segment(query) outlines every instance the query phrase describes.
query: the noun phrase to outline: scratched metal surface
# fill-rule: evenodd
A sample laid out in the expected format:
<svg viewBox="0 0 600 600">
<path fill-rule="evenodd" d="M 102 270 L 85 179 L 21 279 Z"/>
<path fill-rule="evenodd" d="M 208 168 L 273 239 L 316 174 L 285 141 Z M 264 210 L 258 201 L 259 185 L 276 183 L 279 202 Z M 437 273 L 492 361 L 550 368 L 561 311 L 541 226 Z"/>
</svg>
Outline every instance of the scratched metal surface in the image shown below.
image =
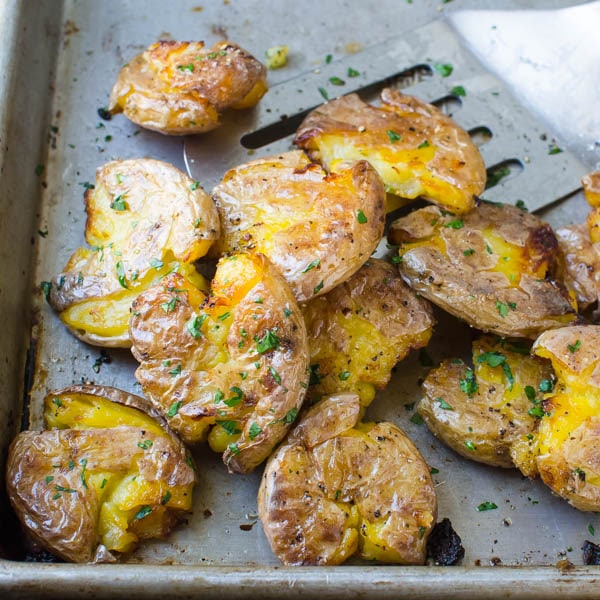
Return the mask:
<svg viewBox="0 0 600 600">
<path fill-rule="evenodd" d="M 8 334 L 2 342 L 1 449 L 18 429 L 24 404 L 26 425 L 40 427 L 41 401 L 47 390 L 83 380 L 139 391 L 132 375 L 135 363 L 126 351 L 108 351 L 111 362 L 92 369 L 101 352 L 72 338 L 40 298 L 38 284 L 60 270 L 72 252 L 84 242 L 83 181 L 93 181 L 96 168 L 108 160 L 146 156 L 166 160 L 183 169 L 183 140 L 140 130 L 120 115 L 109 122 L 99 120 L 96 109 L 105 105 L 118 69 L 132 56 L 159 38 L 203 39 L 210 44 L 226 36 L 261 58 L 266 48 L 280 43 L 291 46 L 288 67 L 268 73 L 271 86 L 322 65 L 327 54 L 340 58 L 384 39 L 417 29 L 447 11 L 469 8 L 560 8 L 572 3 L 558 0 L 502 1 L 455 0 L 449 3 L 430 0 L 345 0 L 266 3 L 255 0 L 150 2 L 140 0 L 91 2 L 69 0 L 32 3 L 8 0 L 0 9 L 1 32 L 12 33 L 11 57 L 3 75 L 0 99 L 10 97 L 0 116 L 1 155 L 0 239 L 2 256 L 0 307 Z M 440 518 L 449 516 L 467 551 L 461 567 L 449 569 L 360 566 L 299 570 L 279 568 L 264 536 L 256 517 L 256 492 L 261 472 L 245 477 L 228 476 L 220 460 L 201 447 L 195 454 L 201 471 L 192 517 L 166 541 L 143 544 L 125 566 L 34 565 L 0 559 L 0 587 L 16 597 L 51 596 L 59 585 L 64 597 L 99 596 L 101 592 L 192 595 L 242 597 L 246 593 L 259 593 L 263 598 L 317 594 L 331 599 L 353 591 L 357 597 L 450 597 L 449 589 L 463 598 L 516 596 L 560 590 L 566 595 L 593 598 L 596 570 L 580 568 L 575 575 L 548 568 L 564 557 L 581 566 L 581 544 L 590 537 L 589 524 L 600 532 L 599 517 L 578 512 L 552 496 L 542 484 L 526 480 L 514 471 L 501 471 L 466 462 L 444 448 L 424 428 L 409 421 L 413 411 L 406 408 L 419 397 L 418 382 L 427 372 L 414 355 L 400 364 L 388 389 L 377 397 L 370 410 L 371 418 L 393 420 L 406 430 L 430 464 L 440 470 L 436 476 Z M 468 340 L 470 333 L 454 320 L 442 316 L 429 352 L 437 360 L 456 350 L 456 340 Z M 548 213 L 554 223 L 583 220 L 586 208 L 580 196 Z M 25 349 L 32 348 L 35 342 L 30 382 L 24 384 Z M 10 528 L 0 527 L 0 552 L 5 556 Z M 475 506 L 487 500 L 496 502 L 498 510 L 478 513 Z M 34 176 L 36 164 L 44 164 L 44 173 Z M 488 568 L 493 563 L 516 568 Z M 23 404 L 24 385 L 30 395 Z"/>
</svg>

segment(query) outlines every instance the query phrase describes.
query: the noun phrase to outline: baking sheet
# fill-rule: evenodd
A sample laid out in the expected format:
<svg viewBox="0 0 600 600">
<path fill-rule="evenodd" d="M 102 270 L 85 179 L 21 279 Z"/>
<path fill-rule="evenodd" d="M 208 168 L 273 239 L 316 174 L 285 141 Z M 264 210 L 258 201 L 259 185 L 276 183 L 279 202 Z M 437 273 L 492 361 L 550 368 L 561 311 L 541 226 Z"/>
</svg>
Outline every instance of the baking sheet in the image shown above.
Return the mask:
<svg viewBox="0 0 600 600">
<path fill-rule="evenodd" d="M 445 11 L 466 8 L 558 8 L 572 3 L 564 1 L 440 1 L 348 0 L 265 3 L 254 0 L 143 2 L 139 0 L 90 2 L 47 0 L 34 3 L 8 0 L 0 6 L 0 35 L 7 50 L 0 59 L 2 78 L 0 140 L 1 314 L 5 315 L 0 364 L 2 399 L 0 406 L 1 453 L 20 426 L 23 407 L 25 426 L 41 427 L 41 401 L 47 390 L 86 380 L 140 392 L 132 375 L 135 364 L 127 351 L 108 350 L 111 361 L 95 368 L 101 351 L 73 339 L 42 300 L 38 284 L 60 270 L 72 252 L 84 242 L 83 182 L 94 180 L 95 169 L 108 160 L 146 156 L 168 161 L 183 169 L 182 140 L 141 130 L 119 115 L 107 123 L 98 117 L 120 66 L 156 39 L 203 39 L 209 44 L 228 36 L 261 59 L 267 47 L 281 43 L 291 46 L 288 67 L 268 73 L 271 86 L 323 63 L 326 55 L 342 56 L 424 24 Z M 467 551 L 460 568 L 353 566 L 322 569 L 279 568 L 259 525 L 256 521 L 256 491 L 261 472 L 242 477 L 228 475 L 219 458 L 202 448 L 196 453 L 201 482 L 195 493 L 194 515 L 165 542 L 146 543 L 128 560 L 134 564 L 113 566 L 43 565 L 0 559 L 0 588 L 22 597 L 52 595 L 60 588 L 62 597 L 86 594 L 143 592 L 148 597 L 202 592 L 204 596 L 242 597 L 251 591 L 265 597 L 312 595 L 334 598 L 351 590 L 358 597 L 450 597 L 449 589 L 460 598 L 534 597 L 534 593 L 562 590 L 567 595 L 594 597 L 595 569 L 555 569 L 562 558 L 580 566 L 582 541 L 600 536 L 600 520 L 597 515 L 580 513 L 552 495 L 542 484 L 526 480 L 515 471 L 501 471 L 467 462 L 448 451 L 424 429 L 410 421 L 410 405 L 419 397 L 418 382 L 427 372 L 414 354 L 400 364 L 389 388 L 377 397 L 368 414 L 374 419 L 392 419 L 408 432 L 437 474 L 439 518 L 449 516 Z M 436 361 L 447 355 L 458 339 L 468 341 L 470 332 L 453 320 L 442 316 L 429 353 Z M 551 223 L 582 221 L 587 211 L 581 196 L 549 212 Z M 0 552 L 9 558 L 13 548 L 9 517 L 1 511 Z M 499 509 L 478 514 L 475 506 L 487 500 L 497 503 Z"/>
</svg>

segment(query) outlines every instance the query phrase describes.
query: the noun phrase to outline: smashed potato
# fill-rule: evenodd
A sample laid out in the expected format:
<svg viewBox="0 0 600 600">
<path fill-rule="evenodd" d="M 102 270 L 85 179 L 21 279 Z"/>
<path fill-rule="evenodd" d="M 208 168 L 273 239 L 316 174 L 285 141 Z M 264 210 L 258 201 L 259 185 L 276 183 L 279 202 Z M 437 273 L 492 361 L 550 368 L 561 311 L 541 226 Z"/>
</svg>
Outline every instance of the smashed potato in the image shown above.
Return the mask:
<svg viewBox="0 0 600 600">
<path fill-rule="evenodd" d="M 312 159 L 320 162 L 329 170 L 336 171 L 341 160 L 368 160 L 380 174 L 389 193 L 412 199 L 421 196 L 456 213 L 468 212 L 475 206 L 475 198 L 485 190 L 486 172 L 484 161 L 469 135 L 450 118 L 434 106 L 386 87 L 381 93 L 381 106 L 377 107 L 364 103 L 357 94 L 351 94 L 328 102 L 310 112 L 297 131 L 294 143 L 307 151 Z"/>
<path fill-rule="evenodd" d="M 50 393 L 45 400 L 45 420 L 50 430 L 21 432 L 10 446 L 7 464 L 7 488 L 10 501 L 18 517 L 35 540 L 50 552 L 68 561 L 79 562 L 109 562 L 134 549 L 140 540 L 166 536 L 192 505 L 192 493 L 195 477 L 193 465 L 182 444 L 144 399 L 114 388 L 80 385 Z"/>
<path fill-rule="evenodd" d="M 362 161 L 341 165 L 336 173 L 328 174 L 318 165 L 312 162 L 300 151 L 292 151 L 277 156 L 258 159 L 230 169 L 213 191 L 213 197 L 221 216 L 223 236 L 212 252 L 231 253 L 250 250 L 262 253 L 268 257 L 284 276 L 299 302 L 327 292 L 356 272 L 376 248 L 383 234 L 385 213 L 385 195 L 381 179 L 367 161 Z"/>
<path fill-rule="evenodd" d="M 226 41 L 216 43 L 212 48 L 206 48 L 203 42 L 160 41 L 152 45 L 122 68 L 111 92 L 108 110 L 112 114 L 123 112 L 128 119 L 145 128 L 171 135 L 188 135 L 209 131 L 219 126 L 219 114 L 226 109 L 245 109 L 256 105 L 268 89 L 265 66 L 236 44 Z"/>
<path fill-rule="evenodd" d="M 543 413 L 542 402 L 544 393 L 553 388 L 553 375 L 550 363 L 529 355 L 529 346 L 488 336 L 484 336 L 473 343 L 472 367 L 459 359 L 445 360 L 428 374 L 422 385 L 424 395 L 416 408 L 431 432 L 455 451 L 468 459 L 490 465 L 508 468 L 516 466 L 528 477 L 537 475 L 536 458 L 537 450 L 535 434 Z"/>
<path fill-rule="evenodd" d="M 178 274 L 169 275 L 158 285 L 142 293 L 133 303 L 130 330 L 133 354 L 140 363 L 136 376 L 145 394 L 168 420 L 171 427 L 189 444 L 207 439 L 214 450 L 224 452 L 223 459 L 230 472 L 247 473 L 264 461 L 289 428 L 302 404 L 308 384 L 308 345 L 305 326 L 298 306 L 286 282 L 264 256 L 239 254 L 220 259 L 209 297 Z"/>
<path fill-rule="evenodd" d="M 436 520 L 437 501 L 428 466 L 414 446 L 398 427 L 390 423 L 359 423 L 360 403 L 357 395 L 345 393 L 326 398 L 309 410 L 269 460 L 265 469 L 258 494 L 258 509 L 263 528 L 274 553 L 285 565 L 337 565 L 356 554 L 362 558 L 389 563 L 424 564 L 427 538 Z"/>
<path fill-rule="evenodd" d="M 95 185 L 85 193 L 87 218 L 85 237 L 89 247 L 81 247 L 72 255 L 63 271 L 53 279 L 48 298 L 50 304 L 73 334 L 86 342 L 98 345 L 128 347 L 130 343 L 128 334 L 129 310 L 133 299 L 143 290 L 155 284 L 170 272 L 177 271 L 199 288 L 207 288 L 204 281 L 192 263 L 205 254 L 220 232 L 219 217 L 213 202 L 197 183 L 172 165 L 151 158 L 109 162 L 97 170 Z"/>
<path fill-rule="evenodd" d="M 406 282 L 416 291 L 435 304 L 478 329 L 508 337 L 536 338 L 543 331 L 573 323 L 577 317 L 575 305 L 563 283 L 558 242 L 551 228 L 535 216 L 510 205 L 484 203 L 470 213 L 457 217 L 433 206 L 420 209 L 392 223 L 388 235 L 389 242 L 398 245 L 399 270 Z"/>
<path fill-rule="evenodd" d="M 310 351 L 311 379 L 308 395 L 313 399 L 339 392 L 356 392 L 359 396 L 363 407 L 369 406 L 374 397 L 377 389 L 383 389 L 390 379 L 392 368 L 413 349 L 426 346 L 432 334 L 434 319 L 429 304 L 415 295 L 401 279 L 396 268 L 383 260 L 371 258 L 349 279 L 326 294 L 313 299 L 301 307 L 307 327 Z"/>
<path fill-rule="evenodd" d="M 600 511 L 600 505 L 600 413 L 600 326 L 589 325 L 569 327 L 545 332 L 535 342 L 532 350 L 536 355 L 550 360 L 557 378 L 557 383 L 552 394 L 548 395 L 543 406 L 545 415 L 540 424 L 538 435 L 539 454 L 537 464 L 541 478 L 556 494 L 564 498 L 577 509 L 584 511 Z"/>
</svg>

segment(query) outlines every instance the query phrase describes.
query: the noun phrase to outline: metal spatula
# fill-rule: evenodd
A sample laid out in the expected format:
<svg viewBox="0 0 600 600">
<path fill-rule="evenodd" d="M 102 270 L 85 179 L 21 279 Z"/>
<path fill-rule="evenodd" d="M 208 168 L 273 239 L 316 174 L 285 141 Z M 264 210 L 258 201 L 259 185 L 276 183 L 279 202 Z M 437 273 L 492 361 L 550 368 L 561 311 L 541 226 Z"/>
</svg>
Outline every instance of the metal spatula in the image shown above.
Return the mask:
<svg viewBox="0 0 600 600">
<path fill-rule="evenodd" d="M 357 91 L 365 101 L 372 101 L 374 90 L 390 85 L 404 88 L 404 92 L 439 105 L 444 105 L 455 121 L 482 143 L 480 149 L 486 163 L 490 183 L 495 184 L 484 192 L 485 199 L 513 204 L 521 200 L 530 211 L 537 210 L 571 194 L 579 188 L 581 176 L 590 169 L 553 139 L 547 127 L 516 100 L 508 87 L 478 62 L 447 22 L 439 20 L 381 44 L 325 65 L 317 70 L 274 86 L 252 111 L 226 115 L 222 126 L 213 132 L 185 139 L 185 161 L 189 174 L 209 191 L 228 169 L 251 159 L 288 150 L 297 127 L 307 112 L 330 98 Z"/>
</svg>

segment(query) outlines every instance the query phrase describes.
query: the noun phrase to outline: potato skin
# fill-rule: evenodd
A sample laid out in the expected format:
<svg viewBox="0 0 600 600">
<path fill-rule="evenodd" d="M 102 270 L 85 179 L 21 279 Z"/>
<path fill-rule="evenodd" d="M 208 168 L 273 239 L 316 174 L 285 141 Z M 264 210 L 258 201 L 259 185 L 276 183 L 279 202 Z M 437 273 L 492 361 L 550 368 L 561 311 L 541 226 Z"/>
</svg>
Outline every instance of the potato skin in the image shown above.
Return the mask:
<svg viewBox="0 0 600 600">
<path fill-rule="evenodd" d="M 308 384 L 308 346 L 305 326 L 295 299 L 285 281 L 263 255 L 239 255 L 221 259 L 208 297 L 175 273 L 161 283 L 140 295 L 133 304 L 130 328 L 133 354 L 140 363 L 136 376 L 145 394 L 168 420 L 171 427 L 189 444 L 205 440 L 208 429 L 216 425 L 235 434 L 222 457 L 230 472 L 247 473 L 264 461 L 289 428 L 302 404 Z"/>
<path fill-rule="evenodd" d="M 285 565 L 339 565 L 356 552 L 363 558 L 403 564 L 421 564 L 425 562 L 426 540 L 436 520 L 437 502 L 428 466 L 402 431 L 390 422 L 356 426 L 361 411 L 358 396 L 351 394 L 339 394 L 325 399 L 311 408 L 270 459 L 265 469 L 258 496 L 259 516 L 273 551 Z"/>
<path fill-rule="evenodd" d="M 134 58 L 121 69 L 110 95 L 109 110 L 112 114 L 123 112 L 128 119 L 145 128 L 169 135 L 185 135 L 206 132 L 219 126 L 219 113 L 229 108 L 240 109 L 253 107 L 267 91 L 266 68 L 257 60 L 240 46 L 228 41 L 218 42 L 211 48 L 205 48 L 204 42 L 159 41 Z"/>
<path fill-rule="evenodd" d="M 281 272 L 291 287 L 299 302 L 325 293 L 352 275 L 370 256 L 383 236 L 385 213 L 385 195 L 380 177 L 365 160 L 341 166 L 338 172 L 329 175 L 319 166 L 311 161 L 300 151 L 292 151 L 277 156 L 258 159 L 231 169 L 213 191 L 213 198 L 218 208 L 224 233 L 214 251 L 231 253 L 250 250 L 265 254 Z"/>
<path fill-rule="evenodd" d="M 72 333 L 84 341 L 97 345 L 116 347 L 128 347 L 130 343 L 127 331 L 130 305 L 136 295 L 179 265 L 179 270 L 198 284 L 203 281 L 191 263 L 206 254 L 211 244 L 220 236 L 219 216 L 211 199 L 191 178 L 170 164 L 152 159 L 133 159 L 109 162 L 97 170 L 94 188 L 85 192 L 87 218 L 85 236 L 89 247 L 79 248 L 70 258 L 63 271 L 53 279 L 49 297 L 50 304 Z"/>
<path fill-rule="evenodd" d="M 584 511 L 600 511 L 600 467 L 598 461 L 600 454 L 600 420 L 599 416 L 600 398 L 600 327 L 594 325 L 569 327 L 545 332 L 535 342 L 532 350 L 539 356 L 550 359 L 559 380 L 553 392 L 547 399 L 544 406 L 546 413 L 540 424 L 539 435 L 539 454 L 537 461 L 540 476 L 554 493 L 564 498 L 577 509 Z"/>
<path fill-rule="evenodd" d="M 85 397 L 90 404 L 104 400 L 125 405 L 140 413 L 144 427 L 125 424 L 129 413 L 123 412 L 123 423 L 105 428 L 97 422 L 92 425 L 84 418 L 77 421 L 76 428 L 21 432 L 11 443 L 7 460 L 7 488 L 10 501 L 17 515 L 27 530 L 40 545 L 65 560 L 76 562 L 104 562 L 117 560 L 120 554 L 104 544 L 99 524 L 103 518 L 103 507 L 116 500 L 110 495 L 117 486 L 115 482 L 135 473 L 142 486 L 148 486 L 142 497 L 133 500 L 129 513 L 142 504 L 158 517 L 148 531 L 144 529 L 144 518 L 127 526 L 131 529 L 129 545 L 145 537 L 164 537 L 182 516 L 182 504 L 177 504 L 180 492 L 189 493 L 189 499 L 183 503 L 185 511 L 191 509 L 191 491 L 196 477 L 182 444 L 156 415 L 140 412 L 149 405 L 146 400 L 113 388 L 80 385 L 51 392 L 46 399 L 46 416 L 65 410 L 69 402 Z M 173 490 L 173 503 L 161 493 L 162 488 Z M 92 420 L 97 418 L 92 407 Z"/>
<path fill-rule="evenodd" d="M 453 315 L 463 319 L 474 328 L 504 336 L 535 339 L 542 331 L 567 325 L 578 319 L 575 307 L 562 281 L 558 243 L 552 230 L 537 217 L 512 206 L 482 203 L 478 208 L 458 219 L 433 206 L 420 209 L 392 223 L 388 235 L 389 242 L 399 245 L 400 260 L 398 267 L 403 278 L 415 291 Z"/>
<path fill-rule="evenodd" d="M 328 170 L 336 170 L 336 163 L 341 159 L 365 158 L 371 162 L 383 178 L 387 191 L 405 198 L 424 197 L 456 213 L 466 213 L 475 206 L 475 198 L 484 191 L 486 176 L 484 161 L 469 135 L 451 119 L 434 106 L 390 88 L 381 91 L 381 107 L 365 104 L 357 94 L 350 94 L 328 102 L 310 112 L 297 131 L 294 143 L 307 151 L 312 159 L 323 163 Z"/>
<path fill-rule="evenodd" d="M 527 355 L 527 346 L 497 339 L 490 336 L 484 336 L 473 343 L 473 368 L 461 360 L 445 360 L 436 368 L 431 370 L 422 384 L 423 396 L 416 409 L 432 433 L 459 454 L 467 459 L 494 466 L 509 468 L 518 467 L 528 478 L 538 475 L 535 460 L 537 449 L 535 436 L 539 423 L 539 407 L 542 397 L 539 391 L 542 381 L 552 381 L 553 375 L 549 362 Z M 526 386 L 530 387 L 538 403 L 534 404 L 525 391 Z M 499 363 L 491 367 L 486 358 Z"/>
<path fill-rule="evenodd" d="M 427 301 L 417 297 L 403 281 L 395 267 L 381 259 L 371 258 L 351 277 L 326 294 L 313 299 L 301 306 L 307 328 L 310 349 L 311 379 L 308 395 L 310 399 L 318 399 L 322 396 L 342 392 L 357 392 L 364 407 L 371 403 L 377 389 L 383 389 L 390 379 L 393 366 L 405 358 L 410 350 L 426 346 L 432 334 L 434 323 L 433 311 Z"/>
</svg>

